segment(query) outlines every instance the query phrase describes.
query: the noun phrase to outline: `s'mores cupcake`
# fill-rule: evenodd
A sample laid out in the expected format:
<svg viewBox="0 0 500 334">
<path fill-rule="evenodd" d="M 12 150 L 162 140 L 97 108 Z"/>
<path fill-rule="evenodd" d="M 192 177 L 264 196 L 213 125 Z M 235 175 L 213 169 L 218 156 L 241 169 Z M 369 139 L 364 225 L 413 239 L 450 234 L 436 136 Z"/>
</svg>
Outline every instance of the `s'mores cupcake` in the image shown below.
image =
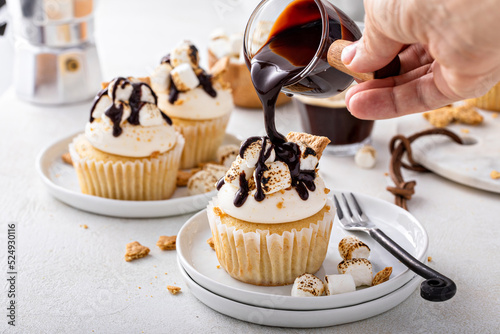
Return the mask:
<svg viewBox="0 0 500 334">
<path fill-rule="evenodd" d="M 244 108 L 261 108 L 262 106 L 251 80 L 250 73 L 245 63 L 245 58 L 243 52 L 243 33 L 226 34 L 223 29 L 217 29 L 211 34 L 208 49 L 208 60 L 210 69 L 221 59 L 225 57 L 229 57 L 229 64 L 227 70 L 223 75 L 223 79 L 230 84 L 235 105 Z M 279 106 L 292 100 L 281 92 L 275 105 Z M 268 33 L 270 32 L 270 27 Z"/>
<path fill-rule="evenodd" d="M 486 94 L 484 96 L 467 100 L 467 102 L 473 105 L 478 108 L 493 111 L 500 111 L 500 81 Z"/>
<path fill-rule="evenodd" d="M 296 133 L 290 133 L 287 137 L 287 142 L 277 145 L 272 144 L 267 137 L 253 137 L 246 140 L 241 146 L 239 154 L 227 173 L 217 184 L 218 193 L 208 205 L 207 213 L 218 260 L 223 268 L 234 278 L 250 284 L 270 286 L 292 284 L 297 276 L 307 273 L 314 273 L 320 268 L 326 255 L 335 212 L 333 204 L 326 196 L 329 192 L 318 172 L 318 163 L 322 152 L 329 142 L 328 138 Z"/>
<path fill-rule="evenodd" d="M 180 44 L 169 54 L 162 59 L 160 64 L 150 78 L 153 90 L 157 93 L 159 106 L 172 120 L 176 128 L 182 133 L 186 142 L 181 161 L 181 168 L 189 168 L 196 167 L 199 163 L 215 160 L 216 151 L 221 144 L 225 135 L 225 130 L 234 106 L 230 86 L 222 80 L 222 75 L 227 64 L 227 59 L 223 59 L 212 73 L 205 72 L 199 65 L 199 57 L 197 48 L 186 40 Z"/>
<path fill-rule="evenodd" d="M 86 125 L 84 134 L 77 136 L 69 146 L 71 157 L 76 170 L 80 186 L 83 193 L 107 198 L 125 200 L 156 200 L 169 199 L 175 190 L 177 173 L 184 144 L 184 139 L 174 128 L 169 117 L 158 108 L 156 95 L 148 84 L 131 78 L 119 78 L 113 80 L 97 94 L 91 109 L 89 121 Z"/>
</svg>

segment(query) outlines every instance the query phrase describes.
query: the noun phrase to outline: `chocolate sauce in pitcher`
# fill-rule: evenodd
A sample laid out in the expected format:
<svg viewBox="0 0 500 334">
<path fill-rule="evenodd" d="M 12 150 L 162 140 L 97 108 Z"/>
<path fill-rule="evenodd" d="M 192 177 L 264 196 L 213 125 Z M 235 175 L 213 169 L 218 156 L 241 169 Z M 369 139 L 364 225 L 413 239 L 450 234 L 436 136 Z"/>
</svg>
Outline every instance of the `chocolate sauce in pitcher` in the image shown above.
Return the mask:
<svg viewBox="0 0 500 334">
<path fill-rule="evenodd" d="M 352 82 L 352 77 L 335 69 L 328 64 L 327 59 L 328 46 L 337 39 L 356 40 L 361 37 L 361 32 L 345 14 L 330 4 L 323 6 L 328 16 L 328 33 L 325 40 L 322 39 L 323 24 L 320 9 L 314 0 L 295 0 L 288 5 L 280 15 L 274 24 L 267 41 L 252 59 L 247 59 L 247 64 L 250 69 L 252 81 L 264 108 L 265 124 L 267 134 L 273 144 L 278 145 L 286 142 L 286 138 L 275 129 L 275 106 L 278 95 L 282 88 L 286 87 L 288 91 L 319 97 L 331 96 L 346 89 Z M 316 57 L 315 68 L 305 77 L 298 76 L 311 62 Z"/>
</svg>

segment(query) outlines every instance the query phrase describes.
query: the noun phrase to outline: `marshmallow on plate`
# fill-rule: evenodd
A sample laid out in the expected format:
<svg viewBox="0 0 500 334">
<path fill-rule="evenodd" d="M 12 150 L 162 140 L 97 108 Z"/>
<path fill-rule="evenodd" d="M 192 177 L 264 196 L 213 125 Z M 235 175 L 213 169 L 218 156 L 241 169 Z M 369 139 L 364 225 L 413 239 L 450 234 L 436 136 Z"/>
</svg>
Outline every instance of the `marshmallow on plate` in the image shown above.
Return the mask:
<svg viewBox="0 0 500 334">
<path fill-rule="evenodd" d="M 235 160 L 239 153 L 239 147 L 236 145 L 229 144 L 231 145 L 224 145 L 219 147 L 216 153 L 216 158 L 218 163 L 225 166 L 229 168 L 234 160 Z"/>
<path fill-rule="evenodd" d="M 355 258 L 350 260 L 344 260 L 338 264 L 338 270 L 339 274 L 351 274 L 354 280 L 356 287 L 366 285 L 371 287 L 373 277 L 372 266 L 369 260 L 365 259 L 359 259 Z"/>
<path fill-rule="evenodd" d="M 315 276 L 311 274 L 305 273 L 295 279 L 291 292 L 291 296 L 296 297 L 312 297 L 321 296 L 324 291 L 324 284 L 322 280 Z"/>
<path fill-rule="evenodd" d="M 363 242 L 354 236 L 347 236 L 340 241 L 338 247 L 339 252 L 341 257 L 345 260 L 349 260 L 355 258 L 363 258 L 367 259 L 370 254 L 370 248 Z"/>
<path fill-rule="evenodd" d="M 356 290 L 356 286 L 352 275 L 348 274 L 336 274 L 332 275 L 326 275 L 324 280 L 325 282 L 325 295 L 332 295 L 350 292 L 354 292 Z"/>
<path fill-rule="evenodd" d="M 188 181 L 187 188 L 188 186 L 188 194 L 190 195 L 203 194 L 215 190 L 215 185 L 218 180 L 215 175 L 214 175 L 209 171 L 205 170 L 201 170 L 193 175 Z"/>
</svg>

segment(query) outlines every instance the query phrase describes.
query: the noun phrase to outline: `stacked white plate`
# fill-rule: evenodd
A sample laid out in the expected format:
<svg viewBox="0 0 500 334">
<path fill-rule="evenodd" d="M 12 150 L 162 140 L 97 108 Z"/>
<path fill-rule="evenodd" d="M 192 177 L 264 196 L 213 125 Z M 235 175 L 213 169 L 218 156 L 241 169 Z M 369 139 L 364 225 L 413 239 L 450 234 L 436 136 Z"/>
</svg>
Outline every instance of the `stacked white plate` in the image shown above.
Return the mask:
<svg viewBox="0 0 500 334">
<path fill-rule="evenodd" d="M 393 267 L 393 272 L 389 281 L 376 286 L 359 289 L 354 292 L 330 296 L 312 297 L 290 297 L 291 285 L 276 287 L 256 286 L 238 281 L 229 276 L 219 264 L 215 253 L 206 242 L 211 236 L 205 209 L 187 221 L 178 234 L 177 241 L 178 264 L 187 284 L 195 296 L 203 303 L 219 312 L 238 319 L 263 325 L 286 327 L 323 327 L 356 321 L 380 314 L 396 306 L 412 294 L 419 285 L 422 279 L 409 270 L 382 247 L 365 234 L 354 234 L 371 247 L 370 260 L 373 266 L 373 271 L 377 272 L 386 267 Z M 366 213 L 385 233 L 419 260 L 425 263 L 428 245 L 428 236 L 422 225 L 408 212 L 390 203 L 361 194 L 355 194 Z M 337 274 L 337 264 L 342 260 L 338 252 L 338 244 L 341 239 L 351 233 L 342 229 L 336 217 L 325 262 L 316 275 L 322 278 L 327 274 Z M 342 191 L 334 191 L 338 196 Z"/>
</svg>

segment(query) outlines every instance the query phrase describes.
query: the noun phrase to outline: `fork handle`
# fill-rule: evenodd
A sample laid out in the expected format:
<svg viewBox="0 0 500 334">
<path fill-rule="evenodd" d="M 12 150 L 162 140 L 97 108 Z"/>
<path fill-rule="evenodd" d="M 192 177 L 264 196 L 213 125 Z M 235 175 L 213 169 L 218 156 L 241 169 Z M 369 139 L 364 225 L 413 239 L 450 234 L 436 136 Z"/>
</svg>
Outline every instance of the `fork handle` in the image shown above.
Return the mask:
<svg viewBox="0 0 500 334">
<path fill-rule="evenodd" d="M 408 267 L 412 271 L 426 279 L 426 280 L 422 282 L 420 289 L 420 296 L 427 300 L 438 302 L 449 300 L 455 295 L 457 289 L 455 284 L 452 280 L 429 267 L 419 261 L 411 255 L 379 229 L 377 228 L 368 229 L 370 236 L 374 239 L 395 257 Z"/>
</svg>

